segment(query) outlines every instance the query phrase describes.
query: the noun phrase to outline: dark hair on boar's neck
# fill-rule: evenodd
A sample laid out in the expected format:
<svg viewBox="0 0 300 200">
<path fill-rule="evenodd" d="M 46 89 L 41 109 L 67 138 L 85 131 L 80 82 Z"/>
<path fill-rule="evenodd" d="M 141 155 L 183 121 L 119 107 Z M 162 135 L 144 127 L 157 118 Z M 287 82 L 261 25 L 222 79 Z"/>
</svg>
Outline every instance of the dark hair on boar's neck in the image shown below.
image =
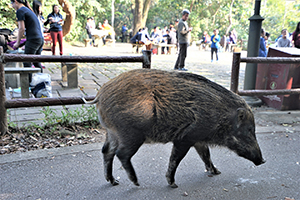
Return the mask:
<svg viewBox="0 0 300 200">
<path fill-rule="evenodd" d="M 198 153 L 204 162 L 207 170 L 214 174 L 220 173 L 214 166 L 210 160 L 209 145 L 218 145 L 227 147 L 257 165 L 264 163 L 259 146 L 256 140 L 255 131 L 254 117 L 250 108 L 242 98 L 221 86 L 201 76 L 189 73 L 176 72 L 148 69 L 139 69 L 124 73 L 106 83 L 99 91 L 96 97 L 91 103 L 97 103 L 97 108 L 101 125 L 107 129 L 107 138 L 102 150 L 104 157 L 106 179 L 114 185 L 118 184 L 112 175 L 112 160 L 115 154 L 119 158 L 131 181 L 138 185 L 137 177 L 131 164 L 130 159 L 144 142 L 158 142 L 162 143 L 173 142 L 173 149 L 170 160 L 169 168 L 166 176 L 169 184 L 173 187 L 177 187 L 174 178 L 175 172 L 179 163 L 191 147 L 195 147 Z"/>
</svg>

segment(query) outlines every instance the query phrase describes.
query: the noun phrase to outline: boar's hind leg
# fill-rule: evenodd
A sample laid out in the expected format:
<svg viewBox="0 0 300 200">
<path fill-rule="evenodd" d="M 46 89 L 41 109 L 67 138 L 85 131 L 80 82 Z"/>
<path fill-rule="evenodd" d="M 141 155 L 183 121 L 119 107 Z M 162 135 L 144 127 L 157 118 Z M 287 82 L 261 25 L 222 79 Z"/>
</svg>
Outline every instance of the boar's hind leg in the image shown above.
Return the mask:
<svg viewBox="0 0 300 200">
<path fill-rule="evenodd" d="M 166 174 L 166 176 L 168 183 L 172 188 L 176 188 L 178 187 L 175 183 L 175 178 L 174 178 L 176 170 L 179 164 L 184 157 L 187 153 L 192 145 L 184 144 L 182 143 L 184 142 L 174 141 L 173 150 L 172 148 L 171 156 L 169 161 L 169 165 L 168 170 Z"/>
<path fill-rule="evenodd" d="M 140 186 L 139 185 L 135 171 L 132 165 L 131 160 L 132 156 L 136 153 L 139 148 L 144 142 L 144 140 L 143 139 L 139 139 L 136 134 L 134 135 L 137 137 L 133 138 L 136 140 L 128 140 L 128 138 L 125 140 L 123 139 L 118 148 L 116 154 L 119 159 L 121 162 L 123 167 L 126 171 L 129 178 L 136 186 Z M 128 134 L 123 134 L 126 135 Z"/>
<path fill-rule="evenodd" d="M 213 164 L 210 157 L 210 153 L 209 149 L 207 145 L 202 143 L 196 143 L 194 146 L 196 150 L 205 164 L 206 168 L 206 170 L 212 174 L 214 174 L 216 175 L 221 173 Z"/>
<path fill-rule="evenodd" d="M 112 136 L 108 131 L 107 135 L 106 140 L 102 148 L 103 157 L 104 163 L 104 171 L 106 180 L 110 182 L 113 186 L 118 185 L 118 181 L 116 180 L 115 179 L 112 174 L 113 164 L 113 160 L 116 152 L 117 146 L 118 148 L 118 143 L 116 139 L 112 138 Z"/>
</svg>

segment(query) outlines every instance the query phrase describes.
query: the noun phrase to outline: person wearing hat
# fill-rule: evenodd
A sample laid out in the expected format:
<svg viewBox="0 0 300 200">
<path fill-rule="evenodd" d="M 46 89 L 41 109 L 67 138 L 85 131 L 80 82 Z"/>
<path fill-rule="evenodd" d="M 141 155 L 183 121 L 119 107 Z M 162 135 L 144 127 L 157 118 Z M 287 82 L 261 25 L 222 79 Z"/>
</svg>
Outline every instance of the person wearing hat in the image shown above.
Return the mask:
<svg viewBox="0 0 300 200">
<path fill-rule="evenodd" d="M 187 69 L 185 67 L 185 60 L 187 53 L 187 49 L 189 41 L 189 37 L 188 36 L 190 31 L 192 31 L 192 27 L 188 27 L 187 20 L 189 16 L 190 12 L 186 9 L 185 8 L 182 12 L 182 17 L 179 21 L 178 26 L 178 31 L 177 29 L 178 34 L 179 52 L 178 56 L 174 69 L 177 70 L 187 71 Z"/>
</svg>

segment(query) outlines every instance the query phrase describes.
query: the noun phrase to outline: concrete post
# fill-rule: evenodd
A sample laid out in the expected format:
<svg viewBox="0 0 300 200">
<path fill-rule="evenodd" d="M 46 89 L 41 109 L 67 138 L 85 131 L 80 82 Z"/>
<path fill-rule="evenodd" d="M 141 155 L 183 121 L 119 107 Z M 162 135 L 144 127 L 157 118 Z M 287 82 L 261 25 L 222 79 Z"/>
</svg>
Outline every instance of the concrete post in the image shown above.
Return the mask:
<svg viewBox="0 0 300 200">
<path fill-rule="evenodd" d="M 76 63 L 66 63 L 67 69 L 67 76 L 68 88 L 77 88 L 78 86 L 78 64 Z"/>
<path fill-rule="evenodd" d="M 5 105 L 6 100 L 5 85 L 5 78 L 4 65 L 2 61 L 3 53 L 3 47 L 0 46 L 0 136 L 5 134 L 6 133 L 8 128 L 7 121 L 7 111 Z"/>
</svg>

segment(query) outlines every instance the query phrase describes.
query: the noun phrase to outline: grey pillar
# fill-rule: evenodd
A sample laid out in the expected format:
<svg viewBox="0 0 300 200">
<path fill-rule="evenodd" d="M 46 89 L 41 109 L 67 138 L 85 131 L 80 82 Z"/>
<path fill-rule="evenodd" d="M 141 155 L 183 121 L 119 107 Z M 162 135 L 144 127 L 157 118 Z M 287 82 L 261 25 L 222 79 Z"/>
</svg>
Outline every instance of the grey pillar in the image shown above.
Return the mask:
<svg viewBox="0 0 300 200">
<path fill-rule="evenodd" d="M 247 57 L 258 57 L 260 38 L 261 29 L 262 21 L 265 19 L 260 16 L 260 10 L 261 0 L 255 0 L 255 12 L 253 16 L 249 18 L 250 22 L 247 53 Z M 246 66 L 245 75 L 244 86 L 244 90 L 250 90 L 255 89 L 256 79 L 257 67 L 257 63 L 247 63 Z"/>
</svg>

